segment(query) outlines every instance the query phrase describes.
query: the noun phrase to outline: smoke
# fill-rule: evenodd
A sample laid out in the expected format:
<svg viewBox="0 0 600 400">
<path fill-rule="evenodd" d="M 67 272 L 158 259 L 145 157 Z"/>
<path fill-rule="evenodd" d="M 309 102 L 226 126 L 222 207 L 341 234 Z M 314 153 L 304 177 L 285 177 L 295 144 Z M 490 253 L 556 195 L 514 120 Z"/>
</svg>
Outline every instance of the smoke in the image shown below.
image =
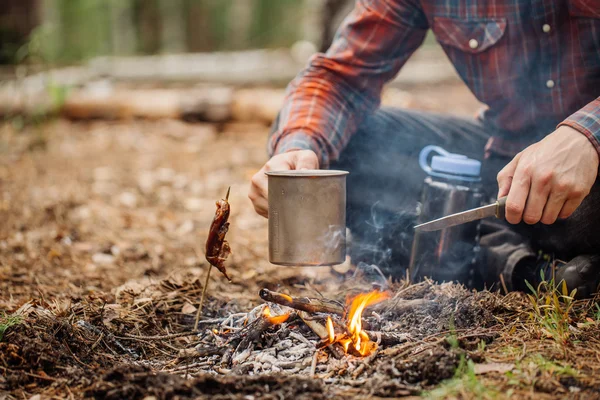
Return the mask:
<svg viewBox="0 0 600 400">
<path fill-rule="evenodd" d="M 391 212 L 380 207 L 379 203 L 375 203 L 367 211 L 355 210 L 351 213 L 350 224 L 352 235 L 352 240 L 349 244 L 349 251 L 353 264 L 357 265 L 359 269 L 365 266 L 374 266 L 385 281 L 389 277 L 400 279 L 405 277 L 408 266 L 412 244 L 412 232 L 416 219 L 416 214 L 407 212 Z"/>
<path fill-rule="evenodd" d="M 385 275 L 379 267 L 373 264 L 368 264 L 363 262 L 359 262 L 352 276 L 353 280 L 361 280 L 370 284 L 374 289 L 378 289 L 382 291 L 387 289 L 389 285 L 388 280 Z"/>
</svg>

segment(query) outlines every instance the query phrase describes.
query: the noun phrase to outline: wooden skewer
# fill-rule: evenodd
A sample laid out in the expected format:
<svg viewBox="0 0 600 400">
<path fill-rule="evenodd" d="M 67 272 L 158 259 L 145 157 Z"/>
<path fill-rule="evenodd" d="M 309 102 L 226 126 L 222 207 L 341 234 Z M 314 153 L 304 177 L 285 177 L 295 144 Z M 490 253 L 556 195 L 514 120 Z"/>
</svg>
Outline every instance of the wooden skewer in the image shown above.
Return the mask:
<svg viewBox="0 0 600 400">
<path fill-rule="evenodd" d="M 200 304 L 199 305 L 196 315 L 194 327 L 194 331 L 197 331 L 198 326 L 204 301 L 207 288 L 209 281 L 210 275 L 213 265 L 209 263 L 209 267 L 204 285 L 201 296 Z"/>
</svg>

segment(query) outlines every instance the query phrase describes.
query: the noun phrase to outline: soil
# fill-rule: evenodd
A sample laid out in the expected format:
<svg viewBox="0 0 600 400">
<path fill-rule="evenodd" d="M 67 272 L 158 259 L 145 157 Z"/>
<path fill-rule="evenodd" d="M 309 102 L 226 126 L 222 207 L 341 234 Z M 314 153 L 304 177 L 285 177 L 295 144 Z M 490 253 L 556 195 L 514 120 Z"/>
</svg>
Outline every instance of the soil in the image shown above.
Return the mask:
<svg viewBox="0 0 600 400">
<path fill-rule="evenodd" d="M 13 117 L 0 124 L 0 328 L 7 327 L 0 340 L 0 399 L 32 398 L 163 399 L 213 398 L 218 399 L 288 398 L 309 399 L 361 397 L 380 398 L 428 395 L 455 398 L 600 398 L 598 314 L 594 301 L 575 301 L 565 313 L 563 303 L 545 303 L 548 295 L 537 301 L 521 293 L 471 292 L 456 284 L 389 282 L 387 287 L 396 303 L 412 299 L 429 300 L 424 307 L 364 313 L 364 324 L 370 331 L 392 333 L 404 338 L 393 344 L 381 344 L 375 353 L 364 358 L 347 355 L 337 358 L 329 348 L 315 350 L 319 339 L 294 312 L 285 323 L 254 332 L 243 329 L 259 319 L 264 305 L 257 292 L 263 287 L 297 296 L 324 297 L 342 302 L 351 294 L 374 289 L 370 281 L 354 277 L 355 267 L 349 264 L 328 268 L 285 268 L 268 264 L 266 220 L 256 215 L 247 199 L 248 181 L 266 159 L 265 149 L 267 126 L 250 122 L 217 125 L 176 121 L 69 121 L 60 119 L 28 122 Z M 222 198 L 230 185 L 232 211 L 228 239 L 234 252 L 226 264 L 234 281 L 230 283 L 213 269 L 199 332 L 191 333 L 208 266 L 202 251 L 217 199 Z M 443 86 L 412 88 L 405 106 L 472 116 L 478 103 L 457 83 Z M 249 332 L 252 339 L 244 341 L 239 332 Z M 274 314 L 287 311 L 271 304 Z"/>
</svg>

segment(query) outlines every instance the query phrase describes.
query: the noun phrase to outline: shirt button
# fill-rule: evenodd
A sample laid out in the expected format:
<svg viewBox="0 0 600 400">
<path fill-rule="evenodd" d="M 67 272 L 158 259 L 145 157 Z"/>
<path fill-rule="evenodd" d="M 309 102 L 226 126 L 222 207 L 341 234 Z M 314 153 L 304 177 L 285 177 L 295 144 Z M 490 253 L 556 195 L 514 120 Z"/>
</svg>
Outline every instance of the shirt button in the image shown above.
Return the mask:
<svg viewBox="0 0 600 400">
<path fill-rule="evenodd" d="M 548 24 L 544 24 L 542 27 L 543 32 L 545 33 L 549 33 L 551 30 L 551 26 Z"/>
<path fill-rule="evenodd" d="M 472 49 L 476 49 L 479 45 L 478 41 L 475 39 L 470 39 L 468 43 L 470 48 Z"/>
<path fill-rule="evenodd" d="M 548 80 L 546 83 L 547 88 L 553 88 L 555 86 L 555 82 L 552 80 Z"/>
</svg>

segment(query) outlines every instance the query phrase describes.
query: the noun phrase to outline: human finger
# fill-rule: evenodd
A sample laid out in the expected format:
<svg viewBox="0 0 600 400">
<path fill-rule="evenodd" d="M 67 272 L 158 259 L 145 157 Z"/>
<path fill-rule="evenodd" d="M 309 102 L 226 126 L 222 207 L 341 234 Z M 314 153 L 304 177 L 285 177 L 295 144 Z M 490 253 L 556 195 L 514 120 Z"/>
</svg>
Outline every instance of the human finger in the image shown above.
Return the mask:
<svg viewBox="0 0 600 400">
<path fill-rule="evenodd" d="M 519 160 L 521 156 L 521 153 L 519 153 L 505 167 L 498 173 L 497 177 L 498 187 L 499 189 L 497 198 L 506 197 L 509 192 L 515 171 Z"/>
<path fill-rule="evenodd" d="M 540 221 L 544 224 L 548 225 L 553 224 L 557 220 L 560 213 L 567 199 L 565 194 L 560 192 L 555 191 L 551 191 L 547 201 Z"/>
<path fill-rule="evenodd" d="M 518 165 L 515 171 L 507 197 L 506 206 L 506 220 L 512 224 L 518 224 L 522 219 L 531 185 L 531 176 L 528 168 Z"/>
</svg>

